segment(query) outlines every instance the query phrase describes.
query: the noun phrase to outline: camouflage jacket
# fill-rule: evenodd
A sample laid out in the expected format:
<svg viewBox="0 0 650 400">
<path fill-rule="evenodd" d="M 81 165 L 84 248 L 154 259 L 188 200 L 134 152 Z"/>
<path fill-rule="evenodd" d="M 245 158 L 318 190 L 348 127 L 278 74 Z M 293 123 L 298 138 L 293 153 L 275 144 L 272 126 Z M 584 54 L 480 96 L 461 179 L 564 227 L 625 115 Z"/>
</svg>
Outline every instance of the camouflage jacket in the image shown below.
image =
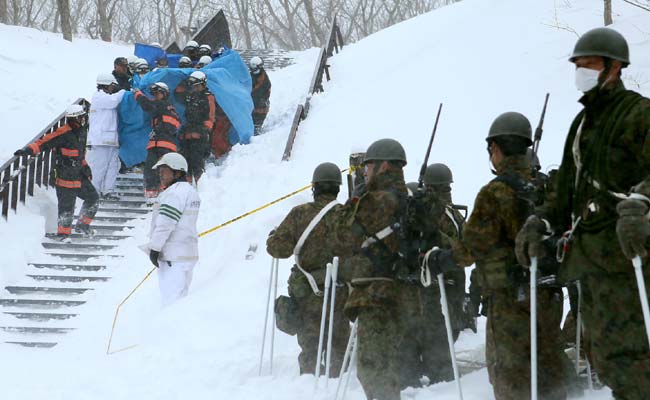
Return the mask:
<svg viewBox="0 0 650 400">
<path fill-rule="evenodd" d="M 351 199 L 337 211 L 338 216 L 335 228 L 335 241 L 337 245 L 337 251 L 344 259 L 340 275 L 345 281 L 351 281 L 356 278 L 395 278 L 395 266 L 399 261 L 400 238 L 398 228 L 385 238 L 368 245 L 364 245 L 370 237 L 402 220 L 406 209 L 406 201 L 407 193 L 402 170 L 393 169 L 376 176 L 368 183 L 365 193 L 360 197 Z M 382 307 L 386 305 L 394 305 L 396 300 L 395 284 L 385 281 L 377 281 L 361 287 L 357 286 L 352 292 L 346 305 L 346 312 L 357 307 Z"/>
<path fill-rule="evenodd" d="M 611 87 L 598 91 L 587 92 L 579 101 L 586 107 L 577 115 L 571 126 L 565 145 L 563 159 L 558 174 L 556 199 L 547 208 L 547 216 L 556 230 L 562 232 L 571 227 L 571 214 L 583 218 L 576 234 L 582 232 L 596 232 L 606 229 L 613 229 L 617 218 L 615 207 L 618 200 L 607 191 L 628 193 L 632 187 L 646 181 L 638 190 L 646 195 L 650 195 L 650 100 L 634 92 L 626 90 L 621 81 Z M 581 168 L 576 168 L 576 152 L 578 148 Z M 597 189 L 591 182 L 598 181 L 601 189 Z"/>
<path fill-rule="evenodd" d="M 297 206 L 292 209 L 282 222 L 267 239 L 267 253 L 276 258 L 288 258 L 293 255 L 294 249 L 304 231 L 319 211 L 336 198 L 331 195 L 321 195 L 315 201 Z M 335 255 L 331 238 L 332 225 L 335 220 L 336 210 L 341 205 L 335 205 L 317 224 L 303 244 L 299 257 L 301 267 L 312 275 L 322 291 L 324 282 L 327 263 L 331 262 Z M 313 293 L 305 276 L 298 268 L 294 267 L 289 278 L 289 293 L 294 297 L 303 297 Z"/>
<path fill-rule="evenodd" d="M 516 262 L 514 251 L 515 238 L 528 215 L 523 211 L 522 200 L 511 186 L 504 182 L 494 180 L 480 189 L 475 201 L 472 213 L 464 227 L 462 240 L 453 244 L 454 260 L 461 266 L 468 266 L 475 262 L 478 270 L 480 286 L 485 290 L 496 289 L 512 286 L 517 282 L 517 274 L 523 272 Z M 526 181 L 531 180 L 531 170 L 529 162 L 525 156 L 505 157 L 498 167 L 496 172 L 498 176 L 513 176 Z"/>
</svg>

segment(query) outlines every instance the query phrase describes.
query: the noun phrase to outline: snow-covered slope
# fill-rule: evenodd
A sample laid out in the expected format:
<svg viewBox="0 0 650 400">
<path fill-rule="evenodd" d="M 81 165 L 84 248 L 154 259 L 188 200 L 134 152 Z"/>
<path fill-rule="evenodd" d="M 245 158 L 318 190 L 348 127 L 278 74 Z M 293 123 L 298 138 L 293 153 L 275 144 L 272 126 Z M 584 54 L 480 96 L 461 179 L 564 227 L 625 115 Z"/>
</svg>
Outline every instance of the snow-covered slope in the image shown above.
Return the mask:
<svg viewBox="0 0 650 400">
<path fill-rule="evenodd" d="M 315 52 L 304 53 L 295 66 L 271 74 L 273 89 L 269 134 L 254 138 L 250 146 L 236 146 L 222 166 L 211 168 L 199 187 L 203 201 L 199 228 L 207 229 L 307 184 L 314 166 L 323 161 L 335 161 L 343 168 L 351 149 L 364 149 L 374 139 L 391 136 L 403 142 L 408 154 L 407 179 L 415 181 L 439 101 L 445 104 L 431 161 L 447 162 L 455 172 L 455 201 L 470 205 L 480 186 L 490 178 L 484 139 L 491 121 L 502 111 L 523 111 L 536 125 L 545 92 L 552 92 L 540 155 L 544 166 L 558 162 L 567 128 L 578 107 L 572 65 L 566 61 L 577 38 L 573 33 L 547 25 L 560 24 L 581 32 L 601 24 L 601 3 L 593 0 L 466 0 L 394 26 L 347 48 L 332 59 L 332 81 L 326 84 L 325 92 L 312 98 L 310 116 L 301 126 L 291 162 L 280 162 L 291 116 L 307 87 Z M 313 377 L 298 375 L 296 338 L 276 333 L 274 376 L 256 377 L 270 260 L 263 250 L 266 233 L 281 221 L 290 208 L 310 198 L 308 191 L 200 239 L 201 261 L 188 297 L 166 310 L 158 310 L 156 279 L 150 279 L 122 309 L 113 346 L 119 348 L 137 343 L 139 347 L 108 357 L 104 354 L 115 306 L 150 268 L 147 257 L 134 248 L 123 265 L 124 277 L 95 301 L 95 314 L 82 320 L 83 327 L 55 349 L 45 352 L 0 347 L 3 352 L 0 374 L 3 380 L 3 399 L 51 399 L 273 399 L 292 400 L 312 398 Z M 650 36 L 641 29 L 650 25 L 650 14 L 615 0 L 615 28 L 625 33 L 631 45 L 632 65 L 626 72 L 629 86 L 639 81 L 641 93 L 650 94 Z M 485 369 L 463 377 L 465 399 L 493 399 Z M 456 399 L 454 384 L 449 383 L 403 393 L 403 399 Z M 463 333 L 458 344 L 461 349 L 479 349 L 484 336 Z M 261 244 L 256 259 L 247 262 L 242 258 L 251 241 Z M 290 261 L 280 262 L 280 293 L 284 292 Z M 365 399 L 359 384 L 354 381 L 347 399 Z M 606 391 L 590 394 L 591 399 L 608 399 Z M 321 393 L 316 398 L 334 398 Z"/>
<path fill-rule="evenodd" d="M 48 123 L 61 113 L 67 105 L 80 97 L 89 98 L 96 89 L 95 80 L 98 73 L 107 73 L 112 71 L 114 58 L 132 54 L 133 46 L 120 45 L 93 40 L 75 38 L 73 42 L 66 42 L 60 35 L 33 29 L 0 24 L 0 70 L 0 113 L 3 123 L 3 144 L 0 148 L 0 165 L 12 156 L 14 151 L 28 142 Z"/>
</svg>

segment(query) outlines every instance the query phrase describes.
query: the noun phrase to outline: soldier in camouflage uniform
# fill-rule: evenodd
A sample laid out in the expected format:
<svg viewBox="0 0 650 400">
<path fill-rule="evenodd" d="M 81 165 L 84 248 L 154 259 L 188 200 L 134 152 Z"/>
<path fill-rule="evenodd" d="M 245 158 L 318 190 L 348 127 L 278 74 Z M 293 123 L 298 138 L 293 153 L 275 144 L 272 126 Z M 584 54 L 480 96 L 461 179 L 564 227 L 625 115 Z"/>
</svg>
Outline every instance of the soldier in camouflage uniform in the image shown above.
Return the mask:
<svg viewBox="0 0 650 400">
<path fill-rule="evenodd" d="M 331 163 L 322 163 L 315 169 L 312 181 L 313 185 L 314 202 L 308 203 L 294 207 L 277 228 L 272 232 L 267 240 L 267 253 L 276 258 L 287 258 L 293 255 L 299 241 L 308 226 L 323 209 L 329 208 L 314 228 L 308 235 L 297 257 L 288 282 L 289 294 L 295 305 L 293 311 L 299 315 L 285 316 L 297 320 L 296 327 L 298 342 L 302 350 L 299 356 L 300 374 L 315 374 L 323 298 L 322 293 L 316 295 L 308 279 L 307 273 L 313 278 L 318 290 L 322 292 L 324 287 L 326 264 L 332 261 L 335 254 L 331 245 L 330 237 L 336 209 L 340 207 L 336 200 L 341 182 L 341 174 L 338 167 Z M 343 286 L 338 286 L 336 295 L 331 362 L 331 376 L 338 376 L 350 331 L 349 322 L 345 317 L 343 310 L 347 295 L 347 289 Z M 280 315 L 278 319 L 286 317 Z"/>
<path fill-rule="evenodd" d="M 444 212 L 441 216 L 439 226 L 441 231 L 450 238 L 457 241 L 462 239 L 462 231 L 465 223 L 465 219 L 458 209 L 454 207 L 451 191 L 451 183 L 453 183 L 453 178 L 452 171 L 445 164 L 437 163 L 428 166 L 425 173 L 424 180 L 427 190 L 439 200 L 444 206 Z M 464 269 L 458 269 L 445 275 L 446 286 L 453 332 L 455 340 L 466 325 L 467 319 L 465 315 L 464 307 L 466 295 L 465 290 L 466 275 Z M 439 292 L 436 285 L 436 293 L 439 299 Z"/>
<path fill-rule="evenodd" d="M 477 196 L 472 213 L 464 228 L 462 240 L 454 244 L 453 250 L 434 250 L 429 253 L 428 262 L 434 273 L 452 270 L 458 265 L 467 266 L 475 262 L 484 296 L 488 298 L 486 353 L 489 377 L 497 400 L 521 400 L 530 398 L 530 301 L 527 272 L 515 259 L 514 243 L 517 233 L 533 210 L 530 199 L 525 196 L 531 177 L 530 164 L 525 154 L 526 149 L 531 143 L 531 126 L 526 117 L 518 113 L 510 112 L 501 115 L 492 123 L 487 140 L 491 161 L 496 170 L 497 177 L 482 188 Z M 538 314 L 538 391 L 540 399 L 566 399 L 562 353 L 559 337 L 563 298 L 560 288 L 540 287 L 537 294 Z"/>
<path fill-rule="evenodd" d="M 602 381 L 611 388 L 616 399 L 636 400 L 647 399 L 650 392 L 650 356 L 636 281 L 630 260 L 638 254 L 648 266 L 647 246 L 650 229 L 647 213 L 650 209 L 650 100 L 625 88 L 620 78 L 622 69 L 629 65 L 628 45 L 622 35 L 608 28 L 597 28 L 584 34 L 578 41 L 570 59 L 576 66 L 576 85 L 585 94 L 580 100 L 584 107 L 571 125 L 558 175 L 557 198 L 545 214 L 529 219 L 517 238 L 517 257 L 524 263 L 528 257 L 539 256 L 545 223 L 540 217 L 544 216 L 556 232 L 563 232 L 570 227 L 574 227 L 560 275 L 566 281 L 580 280 L 583 291 L 583 321 L 591 346 L 591 357 Z M 644 270 L 646 285 L 650 284 L 647 266 Z"/>
<path fill-rule="evenodd" d="M 355 196 L 340 209 L 335 232 L 336 241 L 340 247 L 340 253 L 345 258 L 339 275 L 351 284 L 352 290 L 345 306 L 345 312 L 352 320 L 356 319 L 358 326 L 358 349 L 357 374 L 368 399 L 387 400 L 400 400 L 400 390 L 397 358 L 399 334 L 399 322 L 397 314 L 398 288 L 395 280 L 397 266 L 400 262 L 399 250 L 400 242 L 398 224 L 403 220 L 406 207 L 407 192 L 402 169 L 406 162 L 406 156 L 403 148 L 396 140 L 383 139 L 373 143 L 367 150 L 364 162 L 366 185 L 362 193 L 355 190 Z"/>
<path fill-rule="evenodd" d="M 415 182 L 407 184 L 409 191 L 408 220 L 406 232 L 403 238 L 402 253 L 408 255 L 398 271 L 398 314 L 400 322 L 400 333 L 398 359 L 401 388 L 421 386 L 421 376 L 427 376 L 429 383 L 453 380 L 453 373 L 447 341 L 445 324 L 440 305 L 440 295 L 436 285 L 423 288 L 420 278 L 419 255 L 435 245 L 439 245 L 444 240 L 448 246 L 451 241 L 440 233 L 438 225 L 445 208 L 432 193 L 426 191 Z"/>
</svg>

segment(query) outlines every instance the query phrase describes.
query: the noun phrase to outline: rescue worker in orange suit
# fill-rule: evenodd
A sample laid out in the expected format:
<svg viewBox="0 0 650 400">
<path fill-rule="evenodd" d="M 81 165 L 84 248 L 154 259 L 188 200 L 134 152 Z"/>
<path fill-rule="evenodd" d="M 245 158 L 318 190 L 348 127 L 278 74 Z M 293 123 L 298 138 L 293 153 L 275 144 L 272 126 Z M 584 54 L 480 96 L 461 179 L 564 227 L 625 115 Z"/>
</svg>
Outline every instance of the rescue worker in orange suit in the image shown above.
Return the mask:
<svg viewBox="0 0 650 400">
<path fill-rule="evenodd" d="M 264 121 L 269 111 L 270 104 L 271 84 L 269 77 L 263 67 L 263 60 L 259 57 L 252 57 L 249 63 L 252 82 L 252 91 L 251 95 L 253 100 L 254 108 L 252 115 L 254 126 L 254 135 L 259 135 Z"/>
<path fill-rule="evenodd" d="M 212 152 L 217 159 L 230 151 L 231 147 L 229 139 L 229 134 L 231 126 L 231 123 L 228 117 L 217 101 L 216 106 L 216 119 L 210 142 Z"/>
<path fill-rule="evenodd" d="M 169 88 L 164 82 L 156 82 L 149 87 L 149 90 L 154 97 L 153 100 L 137 89 L 134 93 L 135 99 L 143 110 L 151 115 L 151 119 L 152 131 L 149 135 L 149 141 L 147 145 L 147 156 L 145 160 L 144 177 L 144 193 L 148 203 L 151 204 L 160 191 L 160 180 L 158 174 L 152 168 L 163 155 L 170 152 L 177 152 L 176 138 L 177 132 L 181 124 L 180 119 L 174 107 L 171 103 L 169 98 L 170 92 Z"/>
<path fill-rule="evenodd" d="M 74 229 L 85 236 L 92 236 L 94 232 L 90 226 L 98 208 L 99 196 L 91 181 L 91 170 L 85 160 L 85 145 L 87 132 L 86 111 L 81 105 L 76 104 L 68 107 L 65 113 L 67 123 L 51 133 L 15 152 L 17 156 L 29 155 L 34 156 L 45 150 L 53 149 L 54 157 L 54 165 L 52 173 L 58 201 L 58 219 L 57 240 L 64 242 L 70 242 L 76 200 L 77 196 L 82 199 L 83 203 L 78 220 Z"/>
<path fill-rule="evenodd" d="M 185 123 L 181 128 L 179 134 L 180 153 L 187 160 L 188 166 L 187 180 L 191 182 L 193 177 L 197 183 L 204 171 L 205 159 L 209 153 L 209 139 L 210 133 L 214 128 L 217 104 L 214 95 L 207 89 L 207 77 L 203 71 L 195 71 L 183 82 L 176 87 L 174 94 L 177 100 L 185 105 Z"/>
</svg>

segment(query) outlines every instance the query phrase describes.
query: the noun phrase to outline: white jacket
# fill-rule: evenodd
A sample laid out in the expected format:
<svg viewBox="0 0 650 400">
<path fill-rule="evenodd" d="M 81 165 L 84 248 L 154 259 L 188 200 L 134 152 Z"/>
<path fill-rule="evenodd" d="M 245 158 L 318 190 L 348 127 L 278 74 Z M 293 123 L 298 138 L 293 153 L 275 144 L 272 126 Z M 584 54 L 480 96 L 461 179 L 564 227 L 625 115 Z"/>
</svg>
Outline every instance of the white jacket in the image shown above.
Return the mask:
<svg viewBox="0 0 650 400">
<path fill-rule="evenodd" d="M 196 226 L 201 201 L 195 188 L 187 182 L 176 182 L 159 194 L 158 201 L 154 207 L 150 235 L 149 249 L 161 252 L 158 260 L 167 261 L 198 261 L 198 235 Z"/>
<path fill-rule="evenodd" d="M 98 89 L 92 97 L 89 113 L 89 129 L 87 139 L 87 145 L 102 146 L 119 146 L 118 137 L 118 118 L 117 109 L 126 91 L 121 90 L 116 93 L 110 94 Z"/>
</svg>

